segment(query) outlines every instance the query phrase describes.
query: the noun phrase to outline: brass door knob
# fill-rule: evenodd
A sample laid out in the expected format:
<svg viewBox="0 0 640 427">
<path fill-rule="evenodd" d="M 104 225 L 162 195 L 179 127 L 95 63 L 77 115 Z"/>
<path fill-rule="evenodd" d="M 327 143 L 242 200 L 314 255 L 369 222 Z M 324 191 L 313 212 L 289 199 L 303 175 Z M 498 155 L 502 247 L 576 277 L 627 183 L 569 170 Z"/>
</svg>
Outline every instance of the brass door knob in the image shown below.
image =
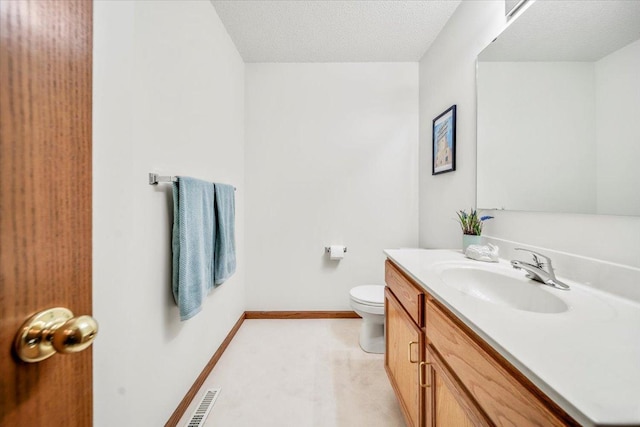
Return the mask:
<svg viewBox="0 0 640 427">
<path fill-rule="evenodd" d="M 14 344 L 15 353 L 22 361 L 30 363 L 41 361 L 50 357 L 57 352 L 65 354 L 82 351 L 91 345 L 98 332 L 98 324 L 91 316 L 85 315 L 75 317 L 71 311 L 65 308 L 57 307 L 37 313 L 26 320 L 18 332 Z"/>
</svg>

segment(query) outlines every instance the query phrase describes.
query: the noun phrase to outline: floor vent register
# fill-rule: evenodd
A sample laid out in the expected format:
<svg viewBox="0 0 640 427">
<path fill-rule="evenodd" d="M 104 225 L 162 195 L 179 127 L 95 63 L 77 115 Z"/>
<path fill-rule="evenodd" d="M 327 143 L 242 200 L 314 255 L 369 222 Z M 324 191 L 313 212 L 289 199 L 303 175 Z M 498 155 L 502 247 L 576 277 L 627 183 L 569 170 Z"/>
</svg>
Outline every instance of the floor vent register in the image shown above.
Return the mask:
<svg viewBox="0 0 640 427">
<path fill-rule="evenodd" d="M 218 389 L 207 389 L 201 401 L 189 420 L 185 426 L 186 427 L 202 427 L 212 408 L 219 394 L 221 389 L 217 388 Z"/>
</svg>

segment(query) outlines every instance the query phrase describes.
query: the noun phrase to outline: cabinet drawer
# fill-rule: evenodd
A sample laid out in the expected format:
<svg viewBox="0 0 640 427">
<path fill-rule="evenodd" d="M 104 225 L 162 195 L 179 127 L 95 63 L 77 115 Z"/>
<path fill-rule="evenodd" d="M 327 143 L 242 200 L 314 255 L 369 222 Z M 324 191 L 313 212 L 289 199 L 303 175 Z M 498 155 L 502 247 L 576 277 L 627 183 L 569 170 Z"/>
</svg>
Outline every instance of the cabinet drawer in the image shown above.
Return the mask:
<svg viewBox="0 0 640 427">
<path fill-rule="evenodd" d="M 493 423 L 497 425 L 522 426 L 553 426 L 576 425 L 575 421 L 565 413 L 499 355 L 493 356 L 477 343 L 479 338 L 473 339 L 451 320 L 448 314 L 429 298 L 426 309 L 427 337 L 429 344 L 434 347 L 444 361 L 455 374 L 460 382 L 464 386 Z"/>
<path fill-rule="evenodd" d="M 424 292 L 399 270 L 391 261 L 387 260 L 385 264 L 385 280 L 387 285 L 404 308 L 416 324 L 420 327 L 424 327 Z"/>
</svg>

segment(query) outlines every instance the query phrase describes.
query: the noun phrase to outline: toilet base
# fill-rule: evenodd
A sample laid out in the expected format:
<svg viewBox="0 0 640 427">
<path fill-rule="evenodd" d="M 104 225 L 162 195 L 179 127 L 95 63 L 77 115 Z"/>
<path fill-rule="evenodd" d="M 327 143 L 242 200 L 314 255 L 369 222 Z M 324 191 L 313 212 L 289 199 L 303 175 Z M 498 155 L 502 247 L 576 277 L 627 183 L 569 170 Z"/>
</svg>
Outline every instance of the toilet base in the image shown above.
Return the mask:
<svg viewBox="0 0 640 427">
<path fill-rule="evenodd" d="M 381 354 L 385 353 L 384 323 L 374 322 L 364 320 L 361 326 L 359 343 L 361 348 L 368 353 Z"/>
</svg>

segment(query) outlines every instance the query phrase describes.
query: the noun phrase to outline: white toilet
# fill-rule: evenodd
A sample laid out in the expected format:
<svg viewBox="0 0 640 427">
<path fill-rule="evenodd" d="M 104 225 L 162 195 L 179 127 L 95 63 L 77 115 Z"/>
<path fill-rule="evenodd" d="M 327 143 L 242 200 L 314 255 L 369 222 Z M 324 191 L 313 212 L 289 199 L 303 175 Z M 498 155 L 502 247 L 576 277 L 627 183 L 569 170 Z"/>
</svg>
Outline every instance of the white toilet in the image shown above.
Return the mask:
<svg viewBox="0 0 640 427">
<path fill-rule="evenodd" d="M 360 335 L 360 346 L 365 352 L 372 353 L 385 353 L 384 326 L 384 286 L 380 285 L 364 285 L 355 287 L 350 290 L 350 304 L 353 309 L 363 320 Z"/>
</svg>

